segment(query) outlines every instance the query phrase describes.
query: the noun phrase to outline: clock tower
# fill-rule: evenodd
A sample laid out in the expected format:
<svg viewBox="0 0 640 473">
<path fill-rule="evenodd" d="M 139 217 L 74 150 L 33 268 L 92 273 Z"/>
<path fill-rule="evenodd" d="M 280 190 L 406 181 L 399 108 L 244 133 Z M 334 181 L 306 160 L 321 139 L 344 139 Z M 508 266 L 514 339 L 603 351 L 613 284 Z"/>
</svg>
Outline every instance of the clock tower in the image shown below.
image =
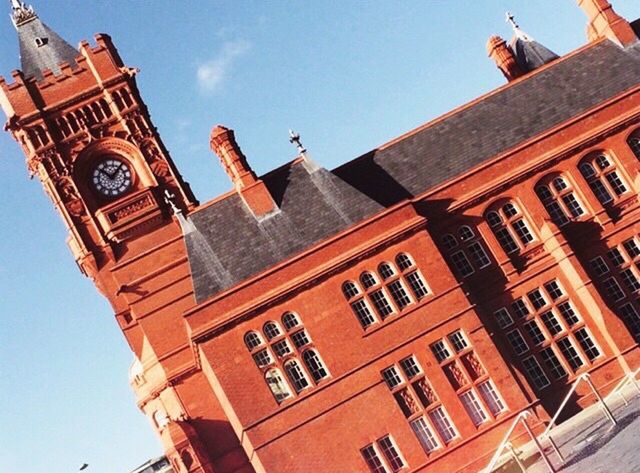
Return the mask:
<svg viewBox="0 0 640 473">
<path fill-rule="evenodd" d="M 184 211 L 192 209 L 196 203 L 188 185 L 182 180 L 152 123 L 147 109 L 139 94 L 135 81 L 136 69 L 124 65 L 109 36 L 102 34 L 96 35 L 94 47 L 84 40 L 76 50 L 40 20 L 33 8 L 17 0 L 12 0 L 12 19 L 18 33 L 21 57 L 21 71 L 13 71 L 11 84 L 0 77 L 0 103 L 8 118 L 5 127 L 23 149 L 30 174 L 38 177 L 69 230 L 68 243 L 82 271 L 94 280 L 101 268 L 114 263 L 125 253 L 131 240 L 171 220 L 168 204 L 164 199 L 165 191 L 174 196 L 174 204 Z"/>
</svg>

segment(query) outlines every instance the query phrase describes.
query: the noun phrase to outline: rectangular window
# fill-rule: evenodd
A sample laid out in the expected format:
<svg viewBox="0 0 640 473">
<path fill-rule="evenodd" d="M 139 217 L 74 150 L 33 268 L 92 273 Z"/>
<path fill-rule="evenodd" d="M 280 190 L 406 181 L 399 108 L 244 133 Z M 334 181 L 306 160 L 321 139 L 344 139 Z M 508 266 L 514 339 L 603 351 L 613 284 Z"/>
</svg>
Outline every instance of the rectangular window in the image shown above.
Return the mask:
<svg viewBox="0 0 640 473">
<path fill-rule="evenodd" d="M 431 349 L 438 362 L 441 362 L 450 357 L 451 355 L 444 341 L 440 340 L 431 345 Z"/>
<path fill-rule="evenodd" d="M 464 277 L 471 275 L 474 271 L 473 267 L 472 267 L 463 251 L 458 251 L 451 254 L 451 259 L 454 266 L 457 271 Z"/>
<path fill-rule="evenodd" d="M 415 420 L 410 423 L 413 430 L 421 444 L 427 453 L 430 453 L 439 448 L 439 445 L 437 440 L 427 422 L 424 418 L 421 417 Z"/>
<path fill-rule="evenodd" d="M 579 322 L 580 318 L 569 301 L 565 301 L 557 306 L 557 307 L 566 323 L 570 327 Z"/>
<path fill-rule="evenodd" d="M 640 245 L 639 247 L 634 237 L 630 239 L 623 242 L 623 245 L 630 259 L 634 259 L 638 256 L 640 255 Z"/>
<path fill-rule="evenodd" d="M 573 193 L 568 193 L 562 196 L 562 200 L 574 218 L 576 218 L 584 214 L 584 211 L 581 205 L 574 195 Z"/>
<path fill-rule="evenodd" d="M 564 357 L 574 371 L 575 371 L 585 364 L 571 341 L 567 336 L 557 342 L 558 346 L 560 349 Z"/>
<path fill-rule="evenodd" d="M 518 318 L 522 318 L 527 316 L 530 312 L 528 307 L 524 299 L 520 298 L 519 298 L 512 303 L 512 308 L 514 313 Z"/>
<path fill-rule="evenodd" d="M 563 331 L 563 328 L 556 317 L 554 313 L 550 310 L 545 312 L 541 315 L 541 319 L 549 332 L 553 336 Z"/>
<path fill-rule="evenodd" d="M 551 374 L 553 375 L 555 379 L 561 379 L 567 375 L 566 371 L 557 357 L 551 346 L 539 351 L 543 361 Z"/>
<path fill-rule="evenodd" d="M 278 357 L 283 357 L 292 353 L 291 347 L 289 345 L 287 340 L 286 339 L 277 342 L 272 345 L 272 347 Z"/>
<path fill-rule="evenodd" d="M 541 290 L 540 289 L 536 289 L 528 293 L 528 297 L 532 304 L 535 309 L 537 310 L 547 305 L 547 302 Z"/>
<path fill-rule="evenodd" d="M 532 320 L 523 325 L 523 326 L 533 344 L 538 345 L 542 344 L 546 339 L 543 333 L 540 329 L 536 321 L 537 320 Z"/>
<path fill-rule="evenodd" d="M 602 257 L 598 256 L 590 261 L 591 267 L 596 275 L 597 276 L 601 276 L 609 271 L 609 269 L 604 260 Z"/>
<path fill-rule="evenodd" d="M 617 301 L 626 297 L 624 293 L 615 279 L 612 277 L 603 281 L 604 286 L 606 293 L 612 300 Z"/>
<path fill-rule="evenodd" d="M 495 416 L 501 412 L 505 410 L 505 406 L 498 394 L 491 380 L 486 381 L 481 383 L 477 386 L 481 396 L 485 402 L 491 413 Z"/>
<path fill-rule="evenodd" d="M 445 444 L 447 444 L 457 436 L 456 431 L 449 419 L 443 407 L 439 406 L 428 413 L 429 417 L 433 423 L 438 433 L 442 439 Z"/>
<path fill-rule="evenodd" d="M 561 206 L 555 201 L 551 201 L 545 204 L 544 204 L 551 218 L 558 226 L 562 226 L 566 224 L 570 221 Z"/>
<path fill-rule="evenodd" d="M 481 269 L 490 265 L 491 263 L 482 245 L 478 242 L 473 242 L 467 246 L 471 257 L 477 268 Z"/>
<path fill-rule="evenodd" d="M 469 346 L 462 332 L 460 331 L 456 331 L 447 336 L 453 347 L 456 352 L 460 352 Z"/>
<path fill-rule="evenodd" d="M 256 363 L 258 367 L 264 367 L 269 365 L 274 362 L 273 361 L 269 352 L 265 349 L 264 349 L 257 352 L 253 355 L 254 360 Z"/>
<path fill-rule="evenodd" d="M 396 472 L 402 469 L 405 465 L 404 461 L 401 457 L 398 450 L 395 445 L 390 436 L 386 436 L 378 440 L 378 444 L 381 448 L 382 452 L 393 472 Z"/>
<path fill-rule="evenodd" d="M 475 426 L 477 426 L 488 420 L 487 419 L 487 416 L 482 407 L 475 394 L 472 389 L 461 394 L 459 397 L 465 409 Z"/>
<path fill-rule="evenodd" d="M 609 192 L 601 181 L 596 179 L 589 182 L 589 185 L 599 202 L 604 205 L 610 203 L 613 199 Z"/>
<path fill-rule="evenodd" d="M 294 344 L 297 348 L 300 348 L 310 343 L 310 340 L 305 330 L 301 330 L 292 334 L 291 333 L 291 338 Z"/>
<path fill-rule="evenodd" d="M 360 451 L 371 473 L 388 473 L 387 469 L 382 462 L 374 446 L 372 445 L 368 445 Z"/>
<path fill-rule="evenodd" d="M 364 299 L 360 299 L 350 304 L 352 309 L 364 329 L 372 324 L 376 321 Z"/>
<path fill-rule="evenodd" d="M 574 334 L 580 345 L 585 354 L 586 354 L 590 361 L 592 361 L 600 356 L 600 352 L 598 348 L 595 344 L 588 332 L 586 328 L 582 328 L 577 330 Z"/>
<path fill-rule="evenodd" d="M 515 252 L 519 250 L 518 246 L 509 232 L 506 228 L 498 228 L 494 232 L 499 243 L 507 254 Z"/>
<path fill-rule="evenodd" d="M 634 292 L 640 289 L 640 282 L 637 277 L 633 269 L 631 268 L 626 268 L 620 272 L 621 277 L 625 285 L 630 292 Z"/>
<path fill-rule="evenodd" d="M 620 307 L 620 310 L 623 320 L 627 326 L 632 335 L 636 337 L 640 337 L 640 317 L 637 312 L 635 308 L 631 303 L 627 303 Z"/>
<path fill-rule="evenodd" d="M 398 280 L 392 282 L 387 285 L 394 300 L 398 308 L 402 309 L 411 303 L 411 300 L 408 295 L 404 287 L 400 281 Z"/>
<path fill-rule="evenodd" d="M 507 338 L 511 345 L 514 351 L 518 355 L 528 352 L 529 348 L 521 334 L 519 330 L 516 329 L 506 334 Z"/>
<path fill-rule="evenodd" d="M 560 286 L 557 281 L 554 280 L 544 284 L 544 286 L 552 300 L 556 300 L 564 295 L 564 294 L 561 287 Z"/>
<path fill-rule="evenodd" d="M 411 379 L 417 375 L 421 373 L 421 369 L 416 360 L 414 356 L 410 356 L 400 361 L 400 365 L 405 374 L 408 379 Z"/>
<path fill-rule="evenodd" d="M 615 194 L 619 196 L 627 191 L 627 188 L 618 175 L 616 171 L 613 171 L 605 175 L 605 177 Z"/>
<path fill-rule="evenodd" d="M 385 294 L 380 288 L 376 290 L 371 292 L 370 295 L 371 299 L 379 314 L 383 318 L 393 313 L 393 309 L 389 303 Z"/>
<path fill-rule="evenodd" d="M 513 321 L 506 308 L 500 308 L 493 314 L 496 320 L 499 327 L 503 328 L 507 327 L 513 323 Z"/>
<path fill-rule="evenodd" d="M 612 248 L 607 252 L 607 256 L 614 265 L 617 266 L 623 265 L 625 261 L 621 253 L 618 248 Z"/>
<path fill-rule="evenodd" d="M 383 370 L 381 374 L 386 383 L 390 389 L 392 389 L 401 384 L 403 381 L 395 366 L 391 366 Z"/>
<path fill-rule="evenodd" d="M 512 225 L 522 244 L 525 246 L 534 240 L 533 236 L 527 226 L 523 219 L 514 220 Z"/>
<path fill-rule="evenodd" d="M 534 385 L 538 389 L 542 389 L 548 386 L 550 382 L 544 372 L 540 367 L 536 359 L 532 356 L 521 361 L 526 371 L 528 376 Z"/>
<path fill-rule="evenodd" d="M 414 294 L 417 299 L 421 299 L 429 294 L 429 292 L 419 273 L 415 270 L 414 272 L 408 273 L 405 277 L 409 284 Z"/>
</svg>

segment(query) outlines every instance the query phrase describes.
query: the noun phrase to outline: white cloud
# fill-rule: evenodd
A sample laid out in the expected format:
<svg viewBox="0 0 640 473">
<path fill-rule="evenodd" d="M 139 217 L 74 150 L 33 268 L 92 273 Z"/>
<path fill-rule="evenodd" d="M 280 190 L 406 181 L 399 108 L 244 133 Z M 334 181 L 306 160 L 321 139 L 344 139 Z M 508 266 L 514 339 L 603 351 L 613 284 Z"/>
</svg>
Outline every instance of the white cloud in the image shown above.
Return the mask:
<svg viewBox="0 0 640 473">
<path fill-rule="evenodd" d="M 208 61 L 201 64 L 197 67 L 197 79 L 199 87 L 205 92 L 211 93 L 219 90 L 225 80 L 228 76 L 235 60 L 250 49 L 250 43 L 244 40 L 238 40 L 225 42 L 216 57 Z"/>
</svg>

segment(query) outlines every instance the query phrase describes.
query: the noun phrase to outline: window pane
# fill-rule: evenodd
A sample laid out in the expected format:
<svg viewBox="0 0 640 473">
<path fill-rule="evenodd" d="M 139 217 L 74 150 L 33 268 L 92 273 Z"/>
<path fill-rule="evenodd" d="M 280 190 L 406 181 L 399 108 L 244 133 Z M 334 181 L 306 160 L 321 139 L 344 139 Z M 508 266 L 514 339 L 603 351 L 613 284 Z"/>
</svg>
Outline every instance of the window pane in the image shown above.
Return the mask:
<svg viewBox="0 0 640 473">
<path fill-rule="evenodd" d="M 357 287 L 354 283 L 350 282 L 347 282 L 343 284 L 342 289 L 344 294 L 347 299 L 349 299 L 359 294 L 359 291 Z"/>
<path fill-rule="evenodd" d="M 362 283 L 365 288 L 369 288 L 377 284 L 377 282 L 375 278 L 371 273 L 367 272 L 364 272 L 360 277 L 360 279 Z"/>
<path fill-rule="evenodd" d="M 530 312 L 526 303 L 522 298 L 519 298 L 512 303 L 512 308 L 515 315 L 519 318 L 523 318 L 527 316 Z"/>
<path fill-rule="evenodd" d="M 512 225 L 521 243 L 525 246 L 534 240 L 533 236 L 527 226 L 523 219 L 519 219 L 514 221 Z"/>
<path fill-rule="evenodd" d="M 292 353 L 292 351 L 287 340 L 286 339 L 277 342 L 272 345 L 272 347 L 274 351 L 278 357 L 283 357 L 288 355 Z"/>
<path fill-rule="evenodd" d="M 378 266 L 378 271 L 380 275 L 383 279 L 386 279 L 393 276 L 395 272 L 391 266 L 387 263 L 383 263 Z"/>
<path fill-rule="evenodd" d="M 367 327 L 375 322 L 375 319 L 371 313 L 366 303 L 363 299 L 359 299 L 361 300 L 356 301 L 351 304 L 352 309 L 357 317 L 363 328 Z"/>
<path fill-rule="evenodd" d="M 624 264 L 625 260 L 621 252 L 616 248 L 612 248 L 607 252 L 607 256 L 614 265 L 617 266 Z"/>
<path fill-rule="evenodd" d="M 634 292 L 640 289 L 640 282 L 637 277 L 633 269 L 631 268 L 626 268 L 619 273 L 623 281 L 629 292 Z"/>
<path fill-rule="evenodd" d="M 617 301 L 623 299 L 625 296 L 617 282 L 614 278 L 609 278 L 603 281 L 606 293 L 612 300 Z"/>
<path fill-rule="evenodd" d="M 535 191 L 539 197 L 543 202 L 553 198 L 553 195 L 547 186 L 543 185 L 539 185 L 541 186 L 536 187 Z"/>
<path fill-rule="evenodd" d="M 384 380 L 390 389 L 392 389 L 401 384 L 403 381 L 398 372 L 396 368 L 393 366 L 383 370 L 381 374 Z"/>
<path fill-rule="evenodd" d="M 247 347 L 250 351 L 259 346 L 263 343 L 260 337 L 257 333 L 253 332 L 250 332 L 245 335 L 245 343 Z"/>
<path fill-rule="evenodd" d="M 570 339 L 568 337 L 558 340 L 558 346 L 564 357 L 574 371 L 581 367 L 584 363 L 574 346 Z"/>
<path fill-rule="evenodd" d="M 389 436 L 387 436 L 380 439 L 378 443 L 381 448 L 384 455 L 393 472 L 397 472 L 405 466 L 404 462 L 400 456 L 398 451 L 396 447 Z"/>
<path fill-rule="evenodd" d="M 449 250 L 454 248 L 458 245 L 457 241 L 453 235 L 449 234 L 447 234 L 442 237 L 442 243 L 445 248 Z"/>
<path fill-rule="evenodd" d="M 468 276 L 474 272 L 474 270 L 463 251 L 459 251 L 451 254 L 451 259 L 454 266 L 457 271 L 464 277 Z"/>
<path fill-rule="evenodd" d="M 387 299 L 386 294 L 380 289 L 371 292 L 370 295 L 372 301 L 379 315 L 383 318 L 393 313 L 393 309 Z"/>
<path fill-rule="evenodd" d="M 471 228 L 467 226 L 463 226 L 459 229 L 458 233 L 461 240 L 464 241 L 468 240 L 473 239 L 475 235 Z"/>
<path fill-rule="evenodd" d="M 477 426 L 481 424 L 487 420 L 487 416 L 472 389 L 461 394 L 459 397 L 465 409 L 475 426 Z"/>
<path fill-rule="evenodd" d="M 417 271 L 409 273 L 405 277 L 409 284 L 416 298 L 420 299 L 426 296 L 429 292 L 420 275 Z"/>
<path fill-rule="evenodd" d="M 296 361 L 291 361 L 285 365 L 285 370 L 296 392 L 299 392 L 308 387 L 309 387 L 309 383 L 307 379 L 299 365 Z"/>
<path fill-rule="evenodd" d="M 609 192 L 606 188 L 601 181 L 596 179 L 597 180 L 590 181 L 589 185 L 592 190 L 594 194 L 601 204 L 605 205 L 612 201 L 613 199 Z"/>
<path fill-rule="evenodd" d="M 518 214 L 518 211 L 514 205 L 510 203 L 506 203 L 502 208 L 503 213 L 506 217 L 510 217 L 514 216 Z"/>
<path fill-rule="evenodd" d="M 550 382 L 545 374 L 534 357 L 530 357 L 521 361 L 526 371 L 528 376 L 531 380 L 536 388 L 540 389 L 544 388 L 550 384 Z"/>
<path fill-rule="evenodd" d="M 414 356 L 410 356 L 400 361 L 400 364 L 407 378 L 410 379 L 421 373 L 421 370 Z"/>
<path fill-rule="evenodd" d="M 270 340 L 282 334 L 281 330 L 280 329 L 275 322 L 269 322 L 264 325 L 263 331 L 264 329 L 264 333 L 268 340 Z"/>
<path fill-rule="evenodd" d="M 409 256 L 403 253 L 401 253 L 396 256 L 396 263 L 401 270 L 404 270 L 409 268 L 413 266 L 413 264 Z"/>
<path fill-rule="evenodd" d="M 443 407 L 438 407 L 428 413 L 429 417 L 433 423 L 440 436 L 445 443 L 448 443 L 456 437 L 457 435 L 456 431 L 448 417 L 445 412 Z"/>
<path fill-rule="evenodd" d="M 627 326 L 631 334 L 636 337 L 640 337 L 640 316 L 633 305 L 630 302 L 620 307 L 620 310 L 623 320 Z"/>
<path fill-rule="evenodd" d="M 633 136 L 629 138 L 627 142 L 629 146 L 634 154 L 636 158 L 640 159 L 640 137 L 636 136 Z"/>
<path fill-rule="evenodd" d="M 563 331 L 563 328 L 559 322 L 555 315 L 552 311 L 548 311 L 541 314 L 541 319 L 545 325 L 550 334 L 553 336 Z"/>
<path fill-rule="evenodd" d="M 448 337 L 455 351 L 459 352 L 463 350 L 469 346 L 464 336 L 460 330 L 455 332 L 451 333 Z"/>
<path fill-rule="evenodd" d="M 306 350 L 303 354 L 303 360 L 305 364 L 315 381 L 317 382 L 324 378 L 328 376 L 328 373 L 317 353 L 313 350 Z"/>
<path fill-rule="evenodd" d="M 484 249 L 481 244 L 477 242 L 473 242 L 467 247 L 474 263 L 479 269 L 483 268 L 491 264 L 491 263 Z"/>
<path fill-rule="evenodd" d="M 637 243 L 634 237 L 622 243 L 630 259 L 633 259 L 640 255 L 640 248 Z"/>
<path fill-rule="evenodd" d="M 428 424 L 424 418 L 420 418 L 415 420 L 410 423 L 413 430 L 424 449 L 429 453 L 439 448 L 437 440 L 433 434 Z"/>
<path fill-rule="evenodd" d="M 291 338 L 294 344 L 297 348 L 300 348 L 310 343 L 310 340 L 305 330 L 301 330 L 297 332 L 296 332 L 291 335 Z"/>
<path fill-rule="evenodd" d="M 451 355 L 449 351 L 444 342 L 440 340 L 431 345 L 431 349 L 436 359 L 440 362 L 450 357 Z"/>
<path fill-rule="evenodd" d="M 387 286 L 398 308 L 402 309 L 411 303 L 411 300 L 408 295 L 404 287 L 400 281 L 396 280 L 388 284 Z"/>
<path fill-rule="evenodd" d="M 549 371 L 554 377 L 556 379 L 561 379 L 567 375 L 566 371 L 557 357 L 555 353 L 551 347 L 548 347 L 540 351 L 540 354 L 542 359 Z"/>
<path fill-rule="evenodd" d="M 590 261 L 591 267 L 596 275 L 600 276 L 607 273 L 609 269 L 604 260 L 602 257 L 599 256 Z"/>
<path fill-rule="evenodd" d="M 493 211 L 487 213 L 486 218 L 487 221 L 491 227 L 494 227 L 499 225 L 502 223 L 502 219 L 497 212 Z"/>
<path fill-rule="evenodd" d="M 289 389 L 286 384 L 280 373 L 277 369 L 273 369 L 268 371 L 265 375 L 265 379 L 275 398 L 278 403 L 291 396 Z"/>
<path fill-rule="evenodd" d="M 615 194 L 619 196 L 627 191 L 626 187 L 619 176 L 615 170 L 605 175 L 606 180 L 607 180 Z"/>
<path fill-rule="evenodd" d="M 581 328 L 581 329 L 575 332 L 575 336 L 584 352 L 591 361 L 595 359 L 600 356 L 600 352 L 592 339 L 585 328 Z"/>
<path fill-rule="evenodd" d="M 540 345 L 545 341 L 545 337 L 543 333 L 540 329 L 536 321 L 537 320 L 532 320 L 523 325 L 526 332 L 534 345 Z"/>
<path fill-rule="evenodd" d="M 478 389 L 482 398 L 485 402 L 491 413 L 495 416 L 501 412 L 505 410 L 505 406 L 498 394 L 491 380 L 478 384 Z"/>
<path fill-rule="evenodd" d="M 273 363 L 273 361 L 269 352 L 265 349 L 264 349 L 257 352 L 253 355 L 254 360 L 256 363 L 258 367 L 264 367 L 269 365 Z"/>
<path fill-rule="evenodd" d="M 543 294 L 539 289 L 536 289 L 528 293 L 528 297 L 531 302 L 533 306 L 536 310 L 541 308 L 547 305 L 547 302 Z"/>
<path fill-rule="evenodd" d="M 499 327 L 504 328 L 512 324 L 514 322 L 513 321 L 507 310 L 504 308 L 500 308 L 499 310 L 494 313 L 494 317 L 495 317 Z"/>
<path fill-rule="evenodd" d="M 544 286 L 552 300 L 556 300 L 564 295 L 563 291 L 562 290 L 557 281 L 553 280 L 545 284 Z"/>
<path fill-rule="evenodd" d="M 361 453 L 371 473 L 388 473 L 387 469 L 386 469 L 372 444 L 361 450 Z"/>
<path fill-rule="evenodd" d="M 581 205 L 573 193 L 568 193 L 562 196 L 562 200 L 569 211 L 574 218 L 576 218 L 584 214 L 584 211 Z"/>
<path fill-rule="evenodd" d="M 520 355 L 528 351 L 529 348 L 521 334 L 519 330 L 516 329 L 506 334 L 507 338 L 513 349 L 516 354 Z"/>
<path fill-rule="evenodd" d="M 518 251 L 519 248 L 515 242 L 515 241 L 509 232 L 506 228 L 500 228 L 495 230 L 495 234 L 498 241 L 501 246 L 507 254 L 514 253 L 512 252 Z"/>
<path fill-rule="evenodd" d="M 298 319 L 294 313 L 288 312 L 283 315 L 282 320 L 283 324 L 285 327 L 285 329 L 289 330 L 299 325 L 299 323 Z"/>
<path fill-rule="evenodd" d="M 551 201 L 547 203 L 546 202 L 545 207 L 551 219 L 559 226 L 564 225 L 570 221 L 566 215 L 564 210 L 556 201 Z"/>
</svg>

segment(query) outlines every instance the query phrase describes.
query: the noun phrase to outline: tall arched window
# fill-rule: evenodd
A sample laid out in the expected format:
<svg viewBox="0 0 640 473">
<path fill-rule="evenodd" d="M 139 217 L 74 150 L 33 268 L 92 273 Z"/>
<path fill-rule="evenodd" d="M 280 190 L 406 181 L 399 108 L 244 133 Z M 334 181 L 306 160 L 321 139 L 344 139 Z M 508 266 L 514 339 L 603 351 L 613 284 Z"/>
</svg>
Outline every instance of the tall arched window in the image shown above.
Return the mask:
<svg viewBox="0 0 640 473">
<path fill-rule="evenodd" d="M 636 129 L 629 137 L 627 140 L 627 143 L 637 159 L 640 160 L 640 129 Z"/>
<path fill-rule="evenodd" d="M 315 381 L 317 382 L 324 378 L 328 376 L 328 373 L 316 351 L 310 349 L 303 352 L 303 360 L 305 364 L 312 376 Z"/>
<path fill-rule="evenodd" d="M 280 370 L 273 368 L 268 370 L 265 374 L 265 379 L 269 387 L 277 402 L 279 403 L 291 396 L 291 393 L 288 386 L 286 382 L 282 376 Z"/>
<path fill-rule="evenodd" d="M 261 345 L 262 345 L 263 341 L 258 333 L 254 331 L 249 331 L 251 332 L 246 333 L 244 338 L 247 348 L 251 351 Z"/>
<path fill-rule="evenodd" d="M 561 226 L 584 215 L 585 211 L 582 205 L 576 196 L 572 186 L 569 180 L 562 176 L 557 176 L 553 177 L 546 177 L 542 179 L 535 189 L 536 193 L 545 207 L 551 218 L 557 225 Z"/>
<path fill-rule="evenodd" d="M 408 283 L 416 299 L 421 299 L 429 294 L 429 291 L 419 271 L 416 267 L 411 257 L 405 253 L 399 253 L 396 257 L 396 263 L 401 271 L 405 279 Z"/>
<path fill-rule="evenodd" d="M 382 319 L 384 319 L 388 316 L 394 313 L 394 308 L 390 303 L 385 289 L 380 283 L 377 277 L 373 275 L 373 273 L 367 271 L 361 274 L 360 279 L 367 292 L 368 297 L 376 311 L 377 315 Z"/>
<path fill-rule="evenodd" d="M 342 287 L 343 293 L 350 305 L 353 311 L 363 328 L 366 328 L 375 323 L 376 319 L 372 312 L 368 303 L 363 295 L 355 283 L 351 281 L 346 281 Z"/>
<path fill-rule="evenodd" d="M 308 381 L 304 372 L 296 360 L 289 360 L 284 366 L 286 372 L 294 388 L 297 393 L 310 386 Z"/>
<path fill-rule="evenodd" d="M 264 333 L 268 340 L 271 340 L 281 335 L 282 333 L 281 329 L 279 327 L 276 322 L 270 321 L 264 325 L 263 330 Z"/>
<path fill-rule="evenodd" d="M 620 196 L 628 191 L 628 187 L 618 172 L 612 159 L 603 153 L 588 156 L 581 161 L 578 168 L 601 205 L 607 205 L 613 203 Z"/>
<path fill-rule="evenodd" d="M 457 234 L 457 238 L 452 234 L 445 234 L 442 239 L 443 246 L 449 251 L 449 259 L 455 269 L 461 276 L 466 277 L 474 273 L 476 270 L 484 268 L 490 265 L 491 261 L 488 256 L 481 241 L 481 237 L 468 225 L 464 225 L 458 228 Z"/>
<path fill-rule="evenodd" d="M 534 237 L 523 215 L 513 202 L 508 202 L 501 205 L 494 205 L 485 213 L 485 218 L 501 246 L 507 254 L 519 252 L 534 241 Z"/>
<path fill-rule="evenodd" d="M 286 312 L 282 317 L 282 322 L 286 330 L 289 331 L 298 326 L 300 323 L 297 317 L 294 313 L 290 312 Z"/>
</svg>

